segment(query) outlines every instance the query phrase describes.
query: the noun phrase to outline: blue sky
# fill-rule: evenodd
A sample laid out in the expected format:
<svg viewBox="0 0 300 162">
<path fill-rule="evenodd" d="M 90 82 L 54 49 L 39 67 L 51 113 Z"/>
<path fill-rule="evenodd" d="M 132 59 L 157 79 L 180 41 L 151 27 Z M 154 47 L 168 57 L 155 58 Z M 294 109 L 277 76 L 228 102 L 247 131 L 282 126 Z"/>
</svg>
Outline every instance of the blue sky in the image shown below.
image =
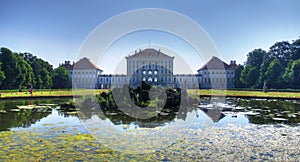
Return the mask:
<svg viewBox="0 0 300 162">
<path fill-rule="evenodd" d="M 29 1 L 7 0 L 1 2 L 0 11 L 0 46 L 9 48 L 13 51 L 20 52 L 29 52 L 48 61 L 56 67 L 65 60 L 76 60 L 81 46 L 87 37 L 95 28 L 108 19 L 120 13 L 136 9 L 147 8 L 161 8 L 175 11 L 189 17 L 198 23 L 208 34 L 215 44 L 219 52 L 220 58 L 227 62 L 233 59 L 242 64 L 246 59 L 247 53 L 256 48 L 262 48 L 266 50 L 277 41 L 288 40 L 290 41 L 299 38 L 300 34 L 300 1 L 296 0 L 250 0 L 246 1 L 234 0 L 212 0 L 208 1 L 194 0 L 187 1 L 171 0 L 159 0 L 143 1 L 137 0 L 125 1 L 121 0 L 99 1 L 89 1 L 77 0 L 63 1 L 53 0 L 49 1 L 43 0 Z M 147 46 L 149 41 L 153 44 L 163 45 L 175 50 L 183 56 L 192 51 L 190 49 L 182 50 L 177 50 L 176 46 L 182 42 L 172 38 L 164 33 L 139 32 L 129 35 L 122 40 L 132 40 L 133 47 L 138 47 Z M 114 67 L 110 68 L 105 65 L 108 63 L 115 63 L 109 60 L 110 55 L 108 53 L 106 64 L 98 63 L 101 68 L 105 69 L 107 73 L 114 71 Z M 191 62 L 192 70 L 197 69 L 203 64 L 203 60 Z M 125 56 L 134 49 L 125 48 L 122 50 Z M 164 39 L 156 39 L 161 35 Z M 133 40 L 130 37 L 138 38 Z"/>
</svg>

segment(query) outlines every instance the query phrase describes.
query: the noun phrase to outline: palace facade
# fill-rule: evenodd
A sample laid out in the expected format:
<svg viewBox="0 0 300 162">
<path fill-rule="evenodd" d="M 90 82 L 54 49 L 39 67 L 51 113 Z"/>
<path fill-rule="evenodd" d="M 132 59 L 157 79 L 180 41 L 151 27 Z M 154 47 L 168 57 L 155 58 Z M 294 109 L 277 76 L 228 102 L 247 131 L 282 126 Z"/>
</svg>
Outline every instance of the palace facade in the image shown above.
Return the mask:
<svg viewBox="0 0 300 162">
<path fill-rule="evenodd" d="M 215 56 L 199 69 L 196 74 L 173 74 L 173 65 L 174 57 L 169 56 L 161 51 L 152 48 L 148 48 L 143 50 L 135 51 L 134 54 L 126 57 L 127 65 L 127 75 L 122 75 L 102 74 L 103 71 L 88 59 L 84 58 L 72 65 L 67 60 L 64 65 L 69 72 L 70 76 L 70 79 L 72 79 L 73 87 L 80 88 L 94 89 L 95 88 L 105 89 L 112 88 L 120 88 L 126 85 L 133 87 L 139 86 L 143 81 L 151 85 L 158 85 L 173 88 L 196 89 L 202 88 L 207 89 L 219 89 L 234 88 L 234 83 L 236 63 L 235 61 L 231 61 L 229 65 Z"/>
</svg>

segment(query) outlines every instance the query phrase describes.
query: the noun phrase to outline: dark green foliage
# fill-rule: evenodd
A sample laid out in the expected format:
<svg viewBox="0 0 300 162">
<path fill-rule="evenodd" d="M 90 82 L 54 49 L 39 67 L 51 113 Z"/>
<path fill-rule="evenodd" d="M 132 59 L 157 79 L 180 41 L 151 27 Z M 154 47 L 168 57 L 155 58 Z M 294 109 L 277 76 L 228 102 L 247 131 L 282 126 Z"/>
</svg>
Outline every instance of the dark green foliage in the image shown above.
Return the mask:
<svg viewBox="0 0 300 162">
<path fill-rule="evenodd" d="M 247 86 L 248 87 L 253 87 L 256 83 L 257 79 L 258 81 L 259 74 L 258 70 L 254 67 L 250 65 L 247 65 L 242 71 L 240 79 L 241 83 Z"/>
<path fill-rule="evenodd" d="M 248 56 L 247 61 L 247 65 L 250 65 L 258 70 L 259 70 L 262 63 L 263 63 L 263 59 L 266 54 L 266 51 L 265 51 L 261 49 L 257 49 L 253 50 L 254 51 L 248 53 L 247 58 Z"/>
<path fill-rule="evenodd" d="M 6 48 L 1 48 L 0 58 L 0 62 L 2 62 L 2 69 L 5 75 L 5 79 L 2 82 L 1 90 L 2 89 L 18 89 L 22 87 L 23 86 L 28 86 L 32 83 L 33 77 L 33 72 L 31 67 L 26 60 L 25 60 L 18 54 L 14 53 L 8 49 Z"/>
<path fill-rule="evenodd" d="M 67 70 L 62 66 L 59 67 L 54 70 L 53 79 L 52 78 L 53 82 L 53 88 L 58 89 L 71 88 L 71 82 L 69 78 L 69 74 Z"/>
<path fill-rule="evenodd" d="M 40 88 L 40 89 L 45 88 L 51 88 L 52 84 L 52 78 L 53 70 L 52 65 L 51 65 L 47 62 L 41 59 L 36 57 L 29 53 L 20 53 L 21 56 L 29 63 L 32 68 L 34 74 L 33 83 L 33 87 Z"/>
<path fill-rule="evenodd" d="M 144 82 L 141 86 L 140 86 L 135 89 L 131 88 L 132 87 L 125 86 L 122 88 L 115 88 L 110 92 L 109 93 L 103 92 L 99 95 L 97 95 L 98 101 L 102 108 L 104 107 L 107 108 L 116 108 L 117 106 L 115 100 L 122 101 L 132 101 L 133 103 L 134 104 L 140 107 L 149 107 L 147 106 L 153 107 L 151 106 L 159 107 L 172 108 L 180 106 L 181 95 L 182 95 L 181 89 L 166 89 L 162 87 L 156 86 L 151 86 Z M 131 106 L 129 105 L 132 103 L 127 103 L 123 105 Z M 126 99 L 129 97 L 131 98 L 128 100 Z"/>
<path fill-rule="evenodd" d="M 32 86 L 35 88 L 51 88 L 52 84 L 52 79 L 51 77 L 53 72 L 52 65 L 45 61 L 29 53 L 14 53 L 10 50 L 6 48 L 1 48 L 0 59 L 1 66 L 0 75 L 0 89 L 17 89 L 28 88 Z"/>
<path fill-rule="evenodd" d="M 300 88 L 300 59 L 299 59 L 295 61 L 294 61 L 291 67 L 291 83 L 293 84 L 294 88 Z"/>
<path fill-rule="evenodd" d="M 239 75 L 240 68 L 238 67 L 236 71 L 236 82 L 235 86 L 238 88 L 242 88 L 244 85 L 248 88 L 262 88 L 265 81 L 267 84 L 268 88 L 280 89 L 285 88 L 300 88 L 298 75 L 297 71 L 298 67 L 296 60 L 300 58 L 300 38 L 291 44 L 286 41 L 278 42 L 271 46 L 268 52 L 266 52 L 261 49 L 256 49 L 251 52 L 249 52 L 246 64 L 244 68 Z M 241 85 L 238 81 L 240 81 Z"/>
<path fill-rule="evenodd" d="M 241 88 L 245 86 L 244 85 L 240 80 L 241 74 L 244 68 L 242 65 L 237 65 L 236 69 L 235 70 L 234 86 L 237 87 Z"/>
<path fill-rule="evenodd" d="M 286 41 L 281 41 L 283 42 L 278 42 L 274 44 L 274 45 L 270 47 L 269 53 L 269 57 L 268 59 L 273 61 L 273 60 L 277 58 L 281 63 L 284 66 L 282 67 L 287 67 L 289 60 L 292 59 L 293 54 L 292 53 L 292 47 L 290 43 Z"/>
<path fill-rule="evenodd" d="M 2 84 L 2 82 L 5 78 L 5 76 L 4 71 L 3 73 L 1 66 L 2 68 L 2 63 L 0 61 L 0 88 Z"/>
<path fill-rule="evenodd" d="M 280 87 L 281 81 L 280 79 L 283 73 L 284 73 L 284 69 L 280 61 L 277 58 L 273 60 L 270 64 L 265 74 L 267 76 L 266 81 L 270 84 L 268 84 L 270 88 L 277 88 L 279 85 Z"/>
</svg>

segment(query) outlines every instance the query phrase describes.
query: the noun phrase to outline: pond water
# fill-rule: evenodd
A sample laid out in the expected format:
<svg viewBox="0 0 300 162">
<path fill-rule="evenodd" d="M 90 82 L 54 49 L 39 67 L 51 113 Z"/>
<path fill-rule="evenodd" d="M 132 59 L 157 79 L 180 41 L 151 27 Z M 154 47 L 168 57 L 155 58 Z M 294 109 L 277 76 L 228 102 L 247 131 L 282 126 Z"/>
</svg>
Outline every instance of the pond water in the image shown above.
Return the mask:
<svg viewBox="0 0 300 162">
<path fill-rule="evenodd" d="M 179 114 L 177 113 L 166 113 L 159 118 L 155 118 L 155 120 L 138 120 L 130 117 L 123 113 L 105 112 L 105 120 L 118 130 L 127 130 L 141 128 L 153 128 L 159 126 L 166 126 L 172 123 L 189 121 L 193 120 L 193 123 L 201 123 L 209 117 L 214 123 L 216 127 L 224 127 L 229 124 L 243 125 L 252 124 L 276 124 L 299 125 L 300 121 L 300 103 L 296 101 L 270 100 L 254 100 L 236 99 L 230 98 L 226 99 L 225 103 L 208 103 L 211 101 L 207 98 L 202 98 L 200 106 L 196 106 L 192 108 L 188 108 Z M 26 129 L 44 131 L 54 128 L 61 127 L 62 131 L 68 131 L 75 130 L 86 134 L 86 131 L 77 115 L 60 111 L 58 107 L 44 109 L 41 111 L 28 110 L 18 111 L 10 111 L 15 110 L 16 106 L 21 105 L 57 104 L 69 101 L 71 99 L 43 99 L 41 100 L 5 100 L 0 102 L 0 131 L 11 130 L 22 130 Z M 221 108 L 220 112 L 211 111 Z"/>
<path fill-rule="evenodd" d="M 225 103 L 210 102 L 210 98 L 201 98 L 201 104 L 176 112 L 166 110 L 158 115 L 158 117 L 144 120 L 135 119 L 119 111 L 106 111 L 101 115 L 89 115 L 84 118 L 77 114 L 61 110 L 59 106 L 51 104 L 56 104 L 70 101 L 70 99 L 53 99 L 31 100 L 2 100 L 0 103 L 0 131 L 14 131 L 41 132 L 40 137 L 55 137 L 64 134 L 83 134 L 90 133 L 91 128 L 99 129 L 99 125 L 87 126 L 90 121 L 99 121 L 110 127 L 108 132 L 130 132 L 134 130 L 145 132 L 160 129 L 165 130 L 174 126 L 181 125 L 180 129 L 176 130 L 176 134 L 182 134 L 179 139 L 185 139 L 185 145 L 179 146 L 184 148 L 184 153 L 189 150 L 191 158 L 195 160 L 193 156 L 199 156 L 199 148 L 205 157 L 205 159 L 209 159 L 212 153 L 211 150 L 223 145 L 218 151 L 213 151 L 214 156 L 224 153 L 225 149 L 227 155 L 232 151 L 232 147 L 238 148 L 253 145 L 252 149 L 260 147 L 261 143 L 255 142 L 268 139 L 273 139 L 277 145 L 272 148 L 274 143 L 266 143 L 263 145 L 268 147 L 252 156 L 251 151 L 248 156 L 248 160 L 264 159 L 267 160 L 286 160 L 290 157 L 285 157 L 286 149 L 290 149 L 288 153 L 292 158 L 292 160 L 300 158 L 300 153 L 298 149 L 300 133 L 300 105 L 299 101 L 272 100 L 267 100 L 227 98 Z M 16 106 L 25 105 L 46 105 L 48 104 L 53 105 L 51 108 L 16 110 Z M 287 135 L 290 138 L 286 144 L 281 146 L 274 134 L 279 133 L 280 138 Z M 168 158 L 172 158 L 172 156 L 179 158 L 182 154 L 176 151 L 174 152 L 169 152 Z M 225 147 L 221 140 L 225 140 L 229 147 Z M 281 149 L 285 150 L 273 153 L 274 149 Z M 233 140 L 237 141 L 230 146 L 228 142 Z M 171 146 L 177 146 L 176 139 Z M 210 127 L 215 129 L 206 130 L 205 127 Z M 209 143 L 209 141 L 219 141 L 218 144 L 214 142 Z M 191 143 L 195 144 L 193 149 L 187 147 L 192 147 Z M 237 146 L 241 140 L 243 145 Z M 208 142 L 201 144 L 201 140 Z M 236 158 L 231 156 L 232 160 Z M 284 143 L 286 139 L 282 139 Z M 225 156 L 228 160 L 229 156 Z"/>
</svg>

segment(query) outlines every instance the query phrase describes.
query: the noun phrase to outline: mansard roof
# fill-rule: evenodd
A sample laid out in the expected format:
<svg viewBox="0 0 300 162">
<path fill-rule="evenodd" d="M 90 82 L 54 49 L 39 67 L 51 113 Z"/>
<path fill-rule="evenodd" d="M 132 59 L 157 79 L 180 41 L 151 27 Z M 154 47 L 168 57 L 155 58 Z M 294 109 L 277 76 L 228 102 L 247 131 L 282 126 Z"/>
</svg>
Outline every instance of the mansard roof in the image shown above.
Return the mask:
<svg viewBox="0 0 300 162">
<path fill-rule="evenodd" d="M 214 56 L 208 61 L 208 62 L 199 69 L 196 71 L 205 70 L 203 69 L 214 70 L 220 70 L 225 69 L 223 70 L 229 69 L 233 69 L 230 66 L 218 58 Z"/>
<path fill-rule="evenodd" d="M 85 57 L 83 58 L 78 61 L 73 65 L 73 69 L 83 70 L 87 69 L 88 70 L 94 69 L 95 70 L 99 70 L 103 71 L 102 70 L 88 59 L 88 58 Z"/>
<path fill-rule="evenodd" d="M 138 53 L 136 50 L 135 54 L 130 56 L 130 55 L 127 57 L 125 58 L 138 58 L 140 57 L 143 58 L 141 57 L 146 58 L 167 58 L 174 59 L 174 57 L 169 56 L 159 50 L 158 50 L 151 48 L 146 48 L 148 49 L 140 50 Z"/>
</svg>

